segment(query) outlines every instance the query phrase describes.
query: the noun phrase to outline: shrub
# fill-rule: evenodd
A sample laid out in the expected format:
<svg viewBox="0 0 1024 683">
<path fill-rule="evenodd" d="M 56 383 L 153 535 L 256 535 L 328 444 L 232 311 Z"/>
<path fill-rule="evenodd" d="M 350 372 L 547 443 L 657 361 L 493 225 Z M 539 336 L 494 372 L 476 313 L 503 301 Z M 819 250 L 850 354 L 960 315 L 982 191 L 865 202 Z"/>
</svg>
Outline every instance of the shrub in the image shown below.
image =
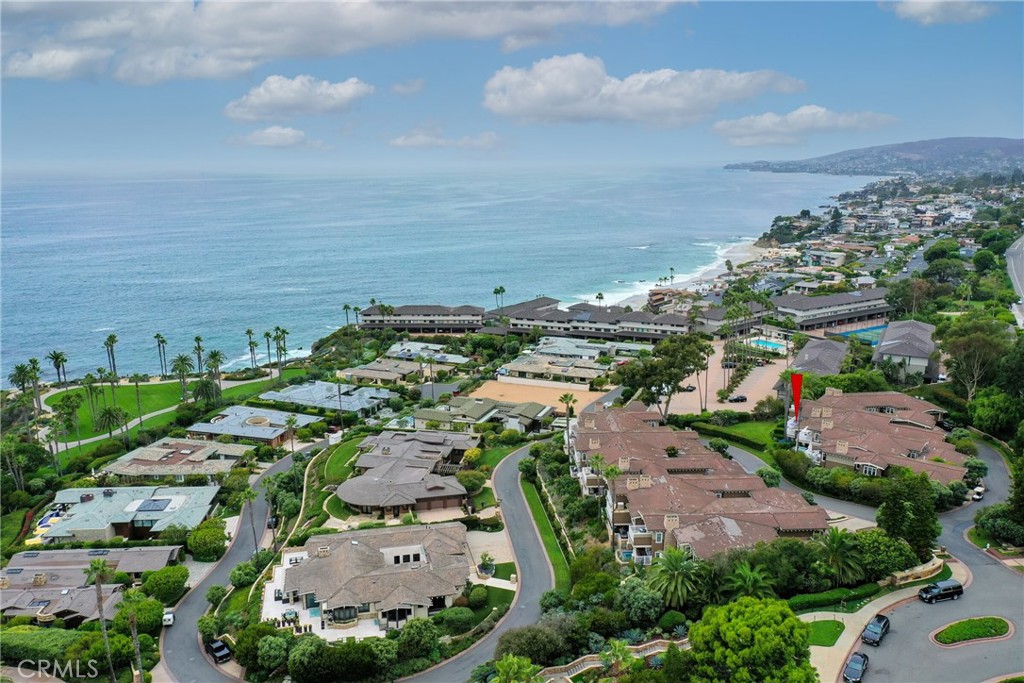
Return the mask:
<svg viewBox="0 0 1024 683">
<path fill-rule="evenodd" d="M 1005 635 L 1009 632 L 1009 625 L 1006 620 L 998 617 L 983 617 L 968 619 L 955 623 L 940 631 L 935 637 L 937 641 L 943 644 L 950 644 L 979 639 L 999 637 Z"/>
<path fill-rule="evenodd" d="M 166 605 L 172 604 L 183 595 L 189 574 L 188 569 L 181 565 L 165 567 L 148 575 L 143 582 L 142 589 L 145 594 L 152 596 Z"/>
<path fill-rule="evenodd" d="M 207 562 L 219 560 L 225 554 L 227 537 L 224 531 L 224 521 L 217 518 L 212 518 L 200 524 L 188 537 L 188 548 L 192 553 L 195 560 Z"/>
<path fill-rule="evenodd" d="M 221 585 L 213 585 L 206 591 L 205 598 L 214 608 L 223 600 L 227 593 L 226 587 Z"/>
<path fill-rule="evenodd" d="M 437 650 L 439 634 L 437 628 L 431 620 L 422 618 L 414 618 L 406 623 L 399 633 L 398 639 L 400 652 L 404 658 L 429 657 Z"/>
<path fill-rule="evenodd" d="M 113 620 L 113 629 L 125 635 L 130 635 L 129 613 L 134 612 L 136 618 L 137 632 L 151 636 L 158 636 L 162 627 L 162 619 L 164 611 L 163 603 L 155 599 L 146 599 L 132 604 L 122 602 Z"/>
<path fill-rule="evenodd" d="M 224 629 L 223 619 L 218 615 L 211 613 L 199 617 L 197 624 L 197 630 L 204 643 L 211 642 L 216 639 L 218 635 L 222 633 Z"/>
<path fill-rule="evenodd" d="M 475 620 L 475 616 L 472 610 L 466 607 L 451 607 L 440 612 L 435 617 L 436 622 L 451 635 L 457 635 L 466 632 L 472 628 Z"/>
<path fill-rule="evenodd" d="M 250 562 L 242 562 L 231 570 L 230 575 L 230 580 L 232 584 L 236 589 L 251 585 L 257 579 L 257 572 Z"/>
<path fill-rule="evenodd" d="M 781 474 L 776 470 L 769 467 L 762 467 L 755 472 L 761 478 L 768 487 L 778 487 L 781 482 Z"/>
<path fill-rule="evenodd" d="M 687 621 L 686 616 L 676 610 L 671 610 L 662 615 L 658 622 L 658 628 L 662 631 L 670 633 L 678 626 L 685 625 Z"/>
<path fill-rule="evenodd" d="M 473 470 L 464 470 L 456 473 L 456 478 L 460 484 L 464 486 L 469 494 L 474 494 L 480 491 L 487 479 L 486 475 L 481 472 Z"/>
<path fill-rule="evenodd" d="M 785 449 L 775 449 L 774 454 L 775 460 L 784 475 L 788 478 L 797 481 L 802 481 L 805 477 L 812 464 L 811 460 L 804 454 L 796 451 Z"/>
<path fill-rule="evenodd" d="M 729 443 L 724 439 L 715 437 L 709 440 L 708 445 L 710 449 L 719 453 L 724 456 L 728 455 Z"/>
<path fill-rule="evenodd" d="M 478 609 L 484 606 L 487 602 L 487 590 L 485 586 L 477 586 L 473 588 L 468 597 L 469 607 L 473 609 Z"/>
<path fill-rule="evenodd" d="M 861 556 L 866 579 L 870 581 L 877 581 L 891 574 L 911 568 L 918 564 L 917 556 L 907 542 L 902 539 L 893 537 L 881 529 L 870 529 L 856 534 L 857 541 Z"/>
<path fill-rule="evenodd" d="M 876 583 L 868 583 L 853 589 L 838 588 L 823 592 L 793 596 L 787 602 L 793 611 L 805 610 L 829 606 L 844 601 L 850 602 L 870 597 L 878 593 L 882 588 Z"/>
</svg>

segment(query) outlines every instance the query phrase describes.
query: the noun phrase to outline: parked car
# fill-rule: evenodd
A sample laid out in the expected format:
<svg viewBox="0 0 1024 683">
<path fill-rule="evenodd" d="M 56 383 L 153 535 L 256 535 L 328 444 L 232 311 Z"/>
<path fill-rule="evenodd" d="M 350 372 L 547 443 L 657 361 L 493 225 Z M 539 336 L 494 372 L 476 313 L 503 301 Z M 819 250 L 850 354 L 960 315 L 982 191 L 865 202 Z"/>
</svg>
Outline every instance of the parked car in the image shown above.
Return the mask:
<svg viewBox="0 0 1024 683">
<path fill-rule="evenodd" d="M 174 622 L 175 616 L 173 611 L 165 610 L 165 611 L 162 617 L 162 625 L 168 627 L 173 626 Z"/>
<path fill-rule="evenodd" d="M 232 656 L 231 652 L 227 646 L 223 641 L 218 639 L 206 644 L 206 650 L 217 664 L 230 660 Z"/>
<path fill-rule="evenodd" d="M 732 369 L 737 367 L 739 365 L 734 361 L 723 361 L 721 365 L 722 368 Z"/>
<path fill-rule="evenodd" d="M 278 524 L 278 518 L 275 516 L 270 516 L 267 521 L 267 528 L 272 530 L 277 528 Z"/>
<path fill-rule="evenodd" d="M 981 501 L 984 497 L 985 492 L 983 488 L 982 490 L 975 489 L 970 497 L 974 501 Z"/>
<path fill-rule="evenodd" d="M 936 601 L 949 599 L 956 600 L 964 593 L 963 586 L 957 581 L 951 579 L 928 584 L 919 590 L 918 595 L 921 600 L 934 605 Z"/>
<path fill-rule="evenodd" d="M 951 431 L 955 428 L 955 424 L 949 420 L 945 419 L 939 419 L 936 423 L 940 428 L 947 432 Z"/>
<path fill-rule="evenodd" d="M 869 659 L 867 655 L 860 652 L 856 652 L 851 655 L 846 664 L 843 671 L 842 678 L 845 683 L 862 683 L 864 674 L 868 668 Z"/>
<path fill-rule="evenodd" d="M 879 614 L 872 618 L 863 631 L 861 637 L 862 642 L 874 646 L 878 646 L 890 629 L 890 621 L 886 616 Z"/>
<path fill-rule="evenodd" d="M 680 391 L 685 392 L 692 392 L 696 390 L 696 387 L 693 385 L 686 385 L 680 389 Z"/>
<path fill-rule="evenodd" d="M 728 398 L 728 402 L 733 403 L 740 403 L 747 402 L 747 397 L 744 395 L 735 395 Z"/>
<path fill-rule="evenodd" d="M 331 425 L 327 427 L 327 432 L 332 434 L 341 432 L 340 431 L 340 427 L 336 425 Z"/>
</svg>

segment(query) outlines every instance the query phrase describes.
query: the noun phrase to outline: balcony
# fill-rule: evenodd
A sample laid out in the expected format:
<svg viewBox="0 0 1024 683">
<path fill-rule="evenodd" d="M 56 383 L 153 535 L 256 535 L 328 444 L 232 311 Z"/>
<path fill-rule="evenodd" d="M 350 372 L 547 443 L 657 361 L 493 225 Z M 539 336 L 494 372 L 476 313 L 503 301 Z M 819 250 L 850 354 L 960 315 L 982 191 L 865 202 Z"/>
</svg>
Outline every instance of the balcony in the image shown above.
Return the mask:
<svg viewBox="0 0 1024 683">
<path fill-rule="evenodd" d="M 627 537 L 630 545 L 634 547 L 650 547 L 652 543 L 652 534 L 645 526 L 639 525 L 630 525 L 628 531 Z"/>
</svg>

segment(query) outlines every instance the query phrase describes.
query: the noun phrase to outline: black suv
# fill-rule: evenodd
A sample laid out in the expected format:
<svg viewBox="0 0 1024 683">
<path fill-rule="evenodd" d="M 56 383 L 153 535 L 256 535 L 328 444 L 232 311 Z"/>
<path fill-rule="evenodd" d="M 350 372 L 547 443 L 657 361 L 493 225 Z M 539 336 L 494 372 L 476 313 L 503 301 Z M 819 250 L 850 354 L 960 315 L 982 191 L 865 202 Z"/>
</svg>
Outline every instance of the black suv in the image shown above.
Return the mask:
<svg viewBox="0 0 1024 683">
<path fill-rule="evenodd" d="M 206 644 L 206 650 L 215 661 L 218 664 L 228 661 L 232 658 L 231 652 L 223 641 L 218 639 Z"/>
<path fill-rule="evenodd" d="M 743 395 L 735 395 L 728 398 L 728 403 L 740 403 L 747 402 L 747 397 Z"/>
<path fill-rule="evenodd" d="M 929 584 L 920 589 L 918 595 L 921 600 L 934 605 L 936 601 L 949 599 L 956 600 L 964 593 L 963 587 L 958 581 L 952 580 L 946 580 Z"/>
<path fill-rule="evenodd" d="M 890 629 L 890 621 L 886 616 L 879 614 L 874 617 L 867 625 L 862 633 L 861 638 L 862 642 L 874 646 L 878 646 Z"/>
<path fill-rule="evenodd" d="M 272 530 L 277 528 L 278 524 L 278 520 L 276 516 L 270 516 L 267 521 L 267 528 Z"/>
<path fill-rule="evenodd" d="M 848 660 L 845 666 L 842 674 L 842 678 L 845 683 L 861 683 L 868 666 L 869 659 L 867 655 L 860 652 L 855 652 Z"/>
</svg>

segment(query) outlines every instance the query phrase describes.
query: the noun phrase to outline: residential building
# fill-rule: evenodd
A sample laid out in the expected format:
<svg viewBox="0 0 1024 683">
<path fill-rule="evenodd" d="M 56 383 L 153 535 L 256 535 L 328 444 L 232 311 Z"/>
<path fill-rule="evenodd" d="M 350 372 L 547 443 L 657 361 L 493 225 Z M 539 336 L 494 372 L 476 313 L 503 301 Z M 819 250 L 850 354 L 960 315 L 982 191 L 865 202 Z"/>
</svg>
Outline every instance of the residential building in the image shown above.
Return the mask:
<svg viewBox="0 0 1024 683">
<path fill-rule="evenodd" d="M 144 572 L 158 570 L 175 563 L 184 556 L 182 546 L 145 546 L 118 548 L 88 549 L 34 550 L 16 553 L 5 568 L 0 570 L 0 588 L 7 589 L 28 587 L 69 588 L 85 585 L 85 571 L 94 559 L 103 559 L 112 573 L 125 572 L 136 582 L 140 581 Z"/>
<path fill-rule="evenodd" d="M 501 366 L 498 371 L 498 379 L 511 378 L 530 379 L 588 385 L 596 379 L 608 375 L 612 366 L 585 359 L 556 357 L 539 354 L 525 354 Z"/>
<path fill-rule="evenodd" d="M 42 535 L 44 542 L 83 542 L 110 539 L 117 536 L 130 540 L 152 538 L 168 527 L 176 524 L 192 530 L 210 514 L 219 486 L 184 487 L 131 486 L 112 488 L 76 488 L 57 491 L 50 514 L 49 527 Z"/>
<path fill-rule="evenodd" d="M 464 333 L 476 331 L 483 325 L 484 308 L 474 306 L 408 305 L 394 307 L 393 311 L 386 308 L 382 311 L 381 305 L 377 304 L 364 309 L 360 314 L 362 319 L 359 325 L 361 329 L 390 329 L 425 334 L 450 333 Z"/>
<path fill-rule="evenodd" d="M 296 413 L 292 413 L 245 406 L 227 406 L 208 422 L 194 424 L 187 428 L 189 436 L 206 439 L 214 439 L 225 436 L 273 447 L 282 446 L 292 435 L 292 428 L 288 427 L 289 420 L 294 420 L 295 428 L 303 428 L 323 418 Z"/>
<path fill-rule="evenodd" d="M 429 429 L 428 424 L 436 423 L 436 429 L 460 431 L 470 430 L 473 425 L 490 423 L 501 424 L 502 430 L 511 429 L 521 433 L 536 432 L 542 425 L 544 418 L 553 413 L 555 408 L 535 402 L 518 403 L 499 401 L 487 398 L 453 397 L 447 403 L 439 404 L 431 408 L 417 410 L 414 414 L 414 425 L 416 429 Z"/>
<path fill-rule="evenodd" d="M 532 351 L 539 355 L 578 359 L 595 360 L 602 357 L 609 357 L 613 358 L 638 356 L 642 352 L 653 352 L 653 344 L 616 341 L 611 342 L 586 340 L 564 337 L 556 337 L 546 336 L 541 338 Z"/>
<path fill-rule="evenodd" d="M 953 445 L 945 442 L 945 432 L 936 425 L 936 421 L 945 411 L 931 403 L 896 392 L 871 392 L 847 394 L 830 387 L 820 399 L 802 402 L 799 424 L 791 417 L 787 425 L 787 434 L 815 463 L 828 467 L 846 467 L 866 476 L 882 476 L 890 466 L 899 466 L 925 473 L 943 485 L 962 480 L 967 471 L 963 466 L 967 456 L 956 452 Z"/>
<path fill-rule="evenodd" d="M 730 334 L 745 334 L 762 323 L 762 318 L 767 310 L 759 303 L 751 303 L 746 305 L 747 313 L 736 319 L 727 318 L 730 308 L 723 306 L 712 306 L 701 310 L 695 314 L 693 326 L 693 330 L 717 337 L 724 337 L 723 328 L 729 329 Z"/>
<path fill-rule="evenodd" d="M 0 612 L 6 618 L 30 616 L 39 626 L 51 626 L 56 619 L 62 619 L 65 628 L 74 629 L 82 624 L 99 619 L 95 585 L 63 587 L 31 584 L 0 589 Z M 107 619 L 112 618 L 123 598 L 124 585 L 112 583 L 100 585 L 103 601 L 103 613 Z M 81 574 L 80 584 L 84 582 L 85 575 Z M 6 581 L 0 578 L 0 588 Z"/>
<path fill-rule="evenodd" d="M 166 437 L 146 446 L 142 446 L 118 458 L 104 467 L 103 471 L 129 481 L 172 477 L 180 483 L 189 475 L 203 475 L 210 479 L 219 475 L 226 475 L 252 447 L 247 445 L 214 443 L 202 440 Z"/>
<path fill-rule="evenodd" d="M 379 358 L 371 362 L 360 366 L 339 371 L 338 376 L 348 381 L 380 385 L 392 385 L 417 381 L 422 379 L 424 373 L 420 363 L 416 362 Z"/>
<path fill-rule="evenodd" d="M 436 524 L 360 530 L 311 537 L 298 552 L 286 551 L 282 558 L 282 566 L 275 571 L 275 581 L 282 575 L 282 597 L 285 604 L 300 611 L 302 621 L 319 618 L 321 629 L 359 636 L 382 635 L 388 630 L 402 628 L 410 619 L 429 617 L 451 606 L 473 574 L 474 564 L 464 525 L 458 523 Z"/>
<path fill-rule="evenodd" d="M 865 321 L 884 319 L 890 308 L 885 299 L 888 291 L 885 287 L 830 295 L 818 296 L 809 296 L 794 294 L 773 297 L 771 301 L 776 310 L 774 316 L 778 318 L 791 317 L 801 331 L 825 328 Z"/>
<path fill-rule="evenodd" d="M 569 337 L 581 337 L 589 339 L 659 340 L 673 334 L 680 334 L 689 331 L 689 324 L 686 317 L 672 313 L 656 314 L 640 311 L 631 311 L 619 306 L 602 306 L 586 303 L 573 304 L 564 310 L 558 308 L 558 300 L 542 297 L 535 300 L 505 307 L 503 316 L 508 318 L 508 330 L 514 333 L 527 334 L 537 330 L 546 335 Z"/>
<path fill-rule="evenodd" d="M 398 395 L 387 390 L 373 387 L 361 387 L 332 382 L 312 381 L 286 387 L 278 391 L 272 391 L 259 395 L 262 400 L 280 402 L 319 408 L 336 411 L 356 413 L 362 418 L 375 413 L 391 398 Z"/>
<path fill-rule="evenodd" d="M 813 266 L 834 267 L 842 266 L 845 262 L 846 258 L 846 253 L 842 251 L 828 251 L 813 249 L 804 251 L 803 260 L 805 264 Z"/>
<path fill-rule="evenodd" d="M 890 323 L 883 332 L 874 350 L 872 361 L 877 364 L 889 362 L 899 365 L 901 377 L 920 373 L 927 381 L 933 381 L 938 378 L 939 366 L 936 350 L 936 345 L 933 339 L 936 326 L 916 321 L 896 321 Z"/>
<path fill-rule="evenodd" d="M 444 345 L 410 341 L 401 341 L 392 345 L 384 355 L 389 358 L 400 360 L 457 366 L 470 362 L 471 358 L 446 352 Z"/>
<path fill-rule="evenodd" d="M 811 338 L 800 351 L 791 366 L 794 371 L 810 373 L 820 375 L 831 375 L 840 374 L 848 349 L 846 342 L 838 340 Z"/>
</svg>

